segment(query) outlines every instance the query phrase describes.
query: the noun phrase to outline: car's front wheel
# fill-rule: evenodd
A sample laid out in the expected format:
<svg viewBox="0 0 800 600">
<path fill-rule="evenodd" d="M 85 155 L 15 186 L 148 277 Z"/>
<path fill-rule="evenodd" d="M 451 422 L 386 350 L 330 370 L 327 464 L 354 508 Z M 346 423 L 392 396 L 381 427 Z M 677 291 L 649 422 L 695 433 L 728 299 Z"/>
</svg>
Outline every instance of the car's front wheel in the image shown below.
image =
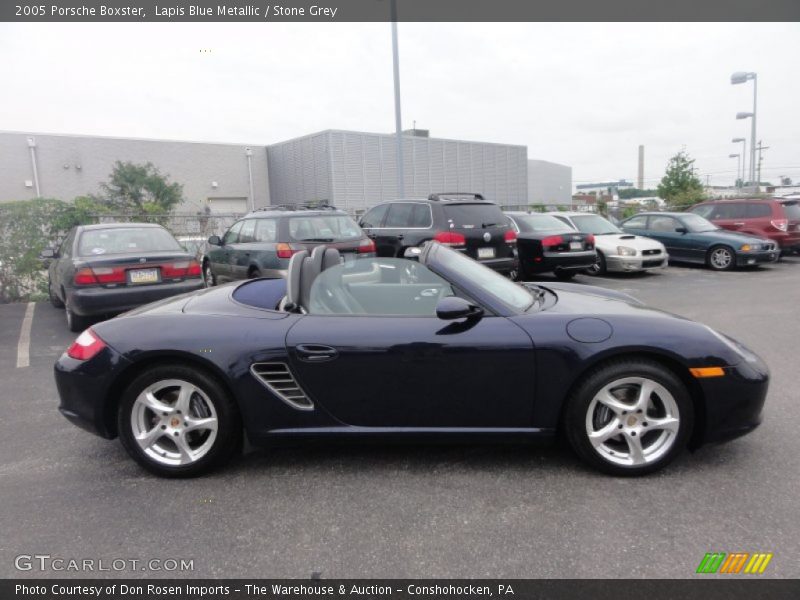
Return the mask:
<svg viewBox="0 0 800 600">
<path fill-rule="evenodd" d="M 242 424 L 238 409 L 230 395 L 216 379 L 195 368 L 177 364 L 160 366 L 147 370 L 133 380 L 123 393 L 118 414 L 118 430 L 122 444 L 134 460 L 150 472 L 167 477 L 187 477 L 199 475 L 225 462 L 242 446 Z"/>
<path fill-rule="evenodd" d="M 708 252 L 707 261 L 708 266 L 714 270 L 721 271 L 734 269 L 735 265 L 735 255 L 733 250 L 727 246 L 715 246 Z"/>
<path fill-rule="evenodd" d="M 693 413 L 691 399 L 685 386 L 673 372 L 656 362 L 645 360 L 620 360 L 610 362 L 591 372 L 578 386 L 568 401 L 564 417 L 565 433 L 572 447 L 583 460 L 596 468 L 609 474 L 628 476 L 647 474 L 663 468 L 685 447 L 693 425 Z"/>
<path fill-rule="evenodd" d="M 601 275 L 605 274 L 607 270 L 605 258 L 601 251 L 597 251 L 595 263 L 585 272 L 590 275 Z"/>
</svg>

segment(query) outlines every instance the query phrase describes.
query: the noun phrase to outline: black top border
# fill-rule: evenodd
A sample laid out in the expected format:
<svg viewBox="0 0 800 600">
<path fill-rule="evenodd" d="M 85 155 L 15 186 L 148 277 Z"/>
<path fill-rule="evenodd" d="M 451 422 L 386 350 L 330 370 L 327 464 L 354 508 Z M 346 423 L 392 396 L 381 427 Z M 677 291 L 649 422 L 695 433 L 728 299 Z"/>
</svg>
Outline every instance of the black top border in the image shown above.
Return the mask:
<svg viewBox="0 0 800 600">
<path fill-rule="evenodd" d="M 0 4 L 0 22 L 337 22 L 386 22 L 391 20 L 391 3 L 397 1 L 397 21 L 404 22 L 761 22 L 800 22 L 800 0 L 321 0 L 317 2 L 300 0 L 123 0 L 3 0 Z"/>
</svg>

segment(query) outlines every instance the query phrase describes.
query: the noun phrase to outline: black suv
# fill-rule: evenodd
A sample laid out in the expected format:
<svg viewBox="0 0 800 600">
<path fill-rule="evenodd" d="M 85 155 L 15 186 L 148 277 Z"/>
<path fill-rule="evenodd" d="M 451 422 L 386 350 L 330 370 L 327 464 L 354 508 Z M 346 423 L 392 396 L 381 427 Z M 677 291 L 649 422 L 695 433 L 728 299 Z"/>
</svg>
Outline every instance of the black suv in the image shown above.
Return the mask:
<svg viewBox="0 0 800 600">
<path fill-rule="evenodd" d="M 360 225 L 375 244 L 378 257 L 402 257 L 406 248 L 417 246 L 429 240 L 433 240 L 463 252 L 472 258 L 497 271 L 513 276 L 517 272 L 516 234 L 510 226 L 499 206 L 484 199 L 482 195 L 470 193 L 442 193 L 430 195 L 427 199 L 392 200 L 382 203 L 369 210 L 360 220 Z"/>
<path fill-rule="evenodd" d="M 315 246 L 324 245 L 336 248 L 344 261 L 365 257 L 375 256 L 375 245 L 347 213 L 330 206 L 312 208 L 301 205 L 268 206 L 254 211 L 232 225 L 222 238 L 215 235 L 208 238 L 208 247 L 202 260 L 204 280 L 208 287 L 222 282 L 256 277 L 285 278 L 290 258 L 297 252 L 304 250 L 311 251 Z"/>
</svg>

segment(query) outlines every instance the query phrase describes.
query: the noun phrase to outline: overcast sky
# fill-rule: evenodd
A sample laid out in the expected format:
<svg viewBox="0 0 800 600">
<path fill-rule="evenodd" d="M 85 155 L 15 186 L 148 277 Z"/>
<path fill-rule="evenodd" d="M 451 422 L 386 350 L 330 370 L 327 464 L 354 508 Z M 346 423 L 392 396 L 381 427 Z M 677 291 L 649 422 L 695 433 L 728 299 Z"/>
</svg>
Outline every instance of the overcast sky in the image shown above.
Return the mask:
<svg viewBox="0 0 800 600">
<path fill-rule="evenodd" d="M 717 185 L 733 183 L 736 168 L 731 137 L 749 136 L 749 121 L 735 121 L 735 113 L 752 109 L 752 84 L 733 86 L 728 81 L 733 70 L 757 71 L 759 78 L 758 137 L 771 148 L 764 153 L 763 180 L 774 180 L 782 174 L 800 179 L 800 24 L 399 24 L 403 124 L 410 129 L 413 122 L 437 137 L 528 145 L 528 157 L 572 165 L 574 183 L 636 178 L 638 144 L 646 146 L 645 184 L 655 187 L 670 156 L 683 147 L 696 159 L 699 173 Z M 394 128 L 390 24 L 294 24 L 262 23 L 226 24 L 13 24 L 0 23 L 0 130 L 269 144 L 327 128 L 390 133 Z"/>
</svg>

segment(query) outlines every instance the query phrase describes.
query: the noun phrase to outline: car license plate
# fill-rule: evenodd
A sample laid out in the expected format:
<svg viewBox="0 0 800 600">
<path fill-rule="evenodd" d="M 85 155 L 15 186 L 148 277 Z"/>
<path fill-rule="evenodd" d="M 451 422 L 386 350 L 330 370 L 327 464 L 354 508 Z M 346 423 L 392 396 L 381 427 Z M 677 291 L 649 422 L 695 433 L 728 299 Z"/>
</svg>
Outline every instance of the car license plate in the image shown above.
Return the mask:
<svg viewBox="0 0 800 600">
<path fill-rule="evenodd" d="M 582 242 L 578 241 L 572 241 L 574 242 L 570 242 L 570 250 L 582 250 L 583 246 Z"/>
<path fill-rule="evenodd" d="M 478 259 L 489 259 L 495 257 L 495 249 L 490 247 L 491 248 L 478 248 Z"/>
<path fill-rule="evenodd" d="M 129 277 L 130 283 L 134 284 L 157 283 L 159 280 L 159 276 L 158 269 L 138 269 L 129 271 Z"/>
</svg>

